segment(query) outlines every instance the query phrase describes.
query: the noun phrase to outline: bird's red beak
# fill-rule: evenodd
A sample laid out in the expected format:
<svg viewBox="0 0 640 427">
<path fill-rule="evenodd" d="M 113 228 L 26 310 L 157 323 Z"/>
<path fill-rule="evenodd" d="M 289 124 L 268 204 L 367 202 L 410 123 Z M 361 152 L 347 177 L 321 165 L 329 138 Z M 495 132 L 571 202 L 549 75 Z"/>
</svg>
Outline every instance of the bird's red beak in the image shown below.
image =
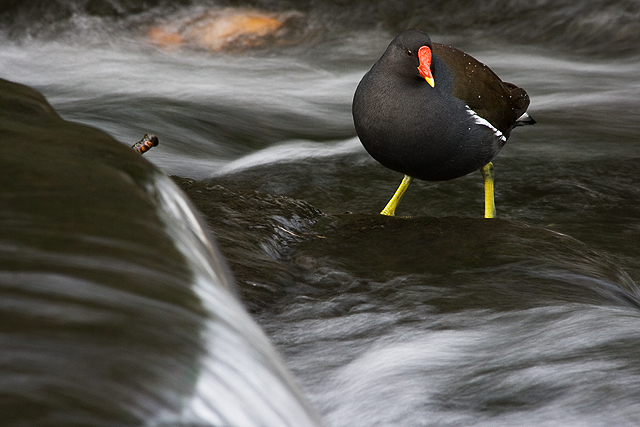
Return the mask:
<svg viewBox="0 0 640 427">
<path fill-rule="evenodd" d="M 418 69 L 422 77 L 428 82 L 430 86 L 434 87 L 435 83 L 431 70 L 432 50 L 427 46 L 422 46 L 418 51 L 419 66 Z"/>
</svg>

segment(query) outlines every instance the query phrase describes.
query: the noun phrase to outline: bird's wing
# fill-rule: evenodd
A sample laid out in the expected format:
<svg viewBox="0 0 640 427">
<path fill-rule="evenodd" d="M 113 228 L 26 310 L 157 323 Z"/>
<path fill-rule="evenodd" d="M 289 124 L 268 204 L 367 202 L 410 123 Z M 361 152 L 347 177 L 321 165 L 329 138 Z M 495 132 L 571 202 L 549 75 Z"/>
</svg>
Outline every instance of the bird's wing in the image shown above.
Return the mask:
<svg viewBox="0 0 640 427">
<path fill-rule="evenodd" d="M 434 43 L 433 46 L 434 54 L 440 58 L 451 74 L 453 79 L 453 85 L 452 92 L 455 97 L 462 100 L 481 117 L 488 121 L 499 130 L 507 135 L 515 125 L 518 118 L 524 114 L 529 104 L 529 97 L 525 90 L 513 84 L 504 82 L 487 66 L 466 53 L 450 46 Z"/>
</svg>

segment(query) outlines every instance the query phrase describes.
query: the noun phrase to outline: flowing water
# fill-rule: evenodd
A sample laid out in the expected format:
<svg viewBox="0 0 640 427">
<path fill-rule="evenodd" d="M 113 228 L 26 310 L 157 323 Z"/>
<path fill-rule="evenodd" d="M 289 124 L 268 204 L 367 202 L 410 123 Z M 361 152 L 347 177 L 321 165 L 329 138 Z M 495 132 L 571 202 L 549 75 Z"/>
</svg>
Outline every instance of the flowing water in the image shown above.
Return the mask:
<svg viewBox="0 0 640 427">
<path fill-rule="evenodd" d="M 476 425 L 637 425 L 640 420 L 640 270 L 640 126 L 637 113 L 640 106 L 640 1 L 533 2 L 515 1 L 463 2 L 453 1 L 337 2 L 256 1 L 251 7 L 298 16 L 287 33 L 259 47 L 212 52 L 199 48 L 164 49 L 148 42 L 148 29 L 224 7 L 248 6 L 242 2 L 184 1 L 97 1 L 11 3 L 0 4 L 0 77 L 31 86 L 41 92 L 63 118 L 99 128 L 129 146 L 147 132 L 158 134 L 160 145 L 143 156 L 165 173 L 174 176 L 206 217 L 235 276 L 241 294 L 328 426 L 415 425 L 453 426 Z M 402 177 L 375 163 L 358 143 L 349 111 L 356 84 L 397 32 L 409 26 L 428 31 L 434 41 L 456 45 L 490 66 L 498 75 L 525 88 L 531 96 L 530 112 L 538 124 L 516 129 L 495 162 L 498 220 L 488 225 L 482 218 L 482 183 L 479 173 L 442 183 L 413 182 L 397 213 L 411 218 L 388 219 L 377 216 Z"/>
</svg>

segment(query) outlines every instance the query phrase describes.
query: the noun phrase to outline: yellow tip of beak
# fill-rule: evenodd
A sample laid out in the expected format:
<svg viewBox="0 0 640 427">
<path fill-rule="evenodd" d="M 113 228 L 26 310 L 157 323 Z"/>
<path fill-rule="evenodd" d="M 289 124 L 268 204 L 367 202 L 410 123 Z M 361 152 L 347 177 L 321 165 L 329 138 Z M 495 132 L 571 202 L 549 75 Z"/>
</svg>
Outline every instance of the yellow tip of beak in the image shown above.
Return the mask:
<svg viewBox="0 0 640 427">
<path fill-rule="evenodd" d="M 425 79 L 427 82 L 431 87 L 435 87 L 435 83 L 433 78 L 431 77 L 425 77 Z"/>
</svg>

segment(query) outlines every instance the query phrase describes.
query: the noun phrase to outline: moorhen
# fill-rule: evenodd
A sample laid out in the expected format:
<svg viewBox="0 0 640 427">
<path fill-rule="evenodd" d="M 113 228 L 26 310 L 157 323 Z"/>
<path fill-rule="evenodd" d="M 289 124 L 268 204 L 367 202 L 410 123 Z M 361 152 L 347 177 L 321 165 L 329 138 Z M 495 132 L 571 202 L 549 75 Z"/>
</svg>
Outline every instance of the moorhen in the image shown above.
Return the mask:
<svg viewBox="0 0 640 427">
<path fill-rule="evenodd" d="M 428 34 L 415 30 L 405 30 L 392 41 L 382 56 L 363 77 L 355 92 L 352 109 L 355 127 L 362 144 L 371 156 L 386 167 L 404 174 L 402 183 L 381 214 L 394 215 L 397 205 L 413 178 L 431 181 L 452 180 L 479 169 L 484 179 L 485 193 L 485 218 L 495 217 L 492 161 L 504 145 L 514 126 L 536 123 L 526 112 L 529 105 L 529 97 L 525 90 L 513 84 L 504 82 L 487 66 L 456 48 L 432 42 Z"/>
</svg>

